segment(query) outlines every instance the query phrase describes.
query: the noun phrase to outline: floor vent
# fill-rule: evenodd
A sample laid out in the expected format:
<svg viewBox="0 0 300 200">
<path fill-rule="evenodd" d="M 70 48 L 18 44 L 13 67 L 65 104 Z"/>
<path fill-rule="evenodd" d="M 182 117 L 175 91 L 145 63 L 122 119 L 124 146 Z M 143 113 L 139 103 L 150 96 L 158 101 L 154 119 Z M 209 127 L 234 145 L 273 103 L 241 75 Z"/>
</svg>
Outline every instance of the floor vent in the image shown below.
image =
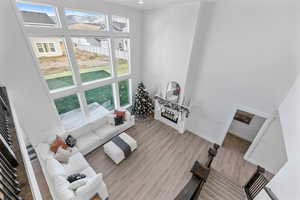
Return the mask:
<svg viewBox="0 0 300 200">
<path fill-rule="evenodd" d="M 27 151 L 31 161 L 32 160 L 33 160 L 37 158 L 37 155 L 32 145 L 29 145 L 25 148 L 27 148 Z"/>
</svg>

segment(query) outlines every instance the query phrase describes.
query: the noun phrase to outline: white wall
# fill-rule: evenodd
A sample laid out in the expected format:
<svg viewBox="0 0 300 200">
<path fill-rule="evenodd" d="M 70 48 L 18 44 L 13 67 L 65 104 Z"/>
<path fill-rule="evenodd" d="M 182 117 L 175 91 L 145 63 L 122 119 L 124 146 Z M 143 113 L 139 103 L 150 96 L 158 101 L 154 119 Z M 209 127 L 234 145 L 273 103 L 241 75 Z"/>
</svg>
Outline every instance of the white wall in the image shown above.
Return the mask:
<svg viewBox="0 0 300 200">
<path fill-rule="evenodd" d="M 20 121 L 20 125 L 26 133 L 28 133 L 30 140 L 34 143 L 44 138 L 45 135 L 54 133 L 59 131 L 61 127 L 59 121 L 56 117 L 55 110 L 52 109 L 51 102 L 45 89 L 44 86 L 40 80 L 37 70 L 35 69 L 33 61 L 26 43 L 25 38 L 18 23 L 14 10 L 10 3 L 10 0 L 4 0 L 0 2 L 0 22 L 1 26 L 6 28 L 1 30 L 0 35 L 0 41 L 1 45 L 0 50 L 0 78 L 3 84 L 7 87 L 11 102 Z"/>
<path fill-rule="evenodd" d="M 279 109 L 280 118 L 282 126 L 284 138 L 287 150 L 288 159 L 287 163 L 271 181 L 268 186 L 269 186 L 279 199 L 290 200 L 299 199 L 300 197 L 300 159 L 299 153 L 300 141 L 300 125 L 299 121 L 300 117 L 300 75 L 286 98 L 280 106 Z"/>
<path fill-rule="evenodd" d="M 35 65 L 27 42 L 21 27 L 16 17 L 15 9 L 13 8 L 14 0 L 4 0 L 0 2 L 0 24 L 6 28 L 1 30 L 0 35 L 0 40 L 1 44 L 0 51 L 0 80 L 8 89 L 11 100 L 19 119 L 21 127 L 28 136 L 30 140 L 34 145 L 64 130 L 63 129 L 55 109 L 54 105 L 49 96 L 47 86 L 41 81 L 39 73 Z M 131 62 L 133 69 L 133 86 L 140 78 L 140 69 L 141 61 L 140 48 L 142 15 L 139 11 L 125 7 L 118 6 L 107 3 L 100 3 L 95 0 L 90 1 L 72 0 L 66 0 L 62 1 L 56 0 L 40 0 L 35 2 L 47 3 L 51 5 L 63 6 L 69 8 L 73 8 L 110 13 L 127 16 L 131 18 L 131 31 L 135 33 L 132 43 L 132 58 Z"/>
<path fill-rule="evenodd" d="M 226 133 L 227 124 L 233 110 L 236 105 L 246 106 L 268 114 L 273 114 L 286 94 L 298 72 L 296 65 L 295 44 L 297 22 L 295 17 L 297 10 L 290 1 L 279 1 L 281 0 L 269 1 L 265 0 L 261 1 L 256 0 L 250 1 L 229 0 L 217 2 L 214 9 L 212 23 L 206 43 L 206 47 L 198 54 L 202 59 L 198 66 L 197 78 L 189 80 L 194 84 L 191 116 L 187 126 L 190 131 L 210 141 L 221 144 Z"/>
<path fill-rule="evenodd" d="M 281 126 L 280 121 L 278 116 L 276 116 L 276 117 L 264 133 L 264 134 L 260 139 L 258 143 L 251 152 L 248 153 L 247 157 L 245 157 L 245 159 L 252 163 L 256 164 L 254 165 L 259 165 L 265 168 L 265 169 L 273 174 L 277 174 L 277 173 L 283 166 L 287 161 L 287 155 Z"/>
<path fill-rule="evenodd" d="M 260 129 L 264 123 L 266 119 L 262 117 L 255 115 L 251 121 L 250 124 L 247 124 L 233 119 L 233 120 L 229 128 L 229 132 L 235 135 L 248 141 L 252 142 Z"/>
<path fill-rule="evenodd" d="M 167 87 L 167 83 L 171 81 L 178 81 L 183 91 L 185 86 L 186 78 L 192 46 L 196 22 L 200 3 L 186 3 L 165 8 L 152 10 L 144 12 L 143 41 L 143 67 L 142 78 L 146 86 L 154 93 L 163 90 Z"/>
</svg>

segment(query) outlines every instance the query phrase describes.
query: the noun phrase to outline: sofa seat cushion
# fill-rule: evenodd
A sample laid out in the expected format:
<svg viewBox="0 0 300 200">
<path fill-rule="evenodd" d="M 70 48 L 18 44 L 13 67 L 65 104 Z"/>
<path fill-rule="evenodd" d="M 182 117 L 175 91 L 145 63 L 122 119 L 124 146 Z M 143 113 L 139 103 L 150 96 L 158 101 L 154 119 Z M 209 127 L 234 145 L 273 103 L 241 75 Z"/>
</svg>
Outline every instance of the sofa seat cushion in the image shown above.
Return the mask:
<svg viewBox="0 0 300 200">
<path fill-rule="evenodd" d="M 66 172 L 64 166 L 55 159 L 53 157 L 52 159 L 48 159 L 46 164 L 46 167 L 50 177 L 54 180 L 54 177 L 57 176 L 65 176 L 66 174 Z"/>
<path fill-rule="evenodd" d="M 111 125 L 107 123 L 101 127 L 97 129 L 93 130 L 94 134 L 97 135 L 100 140 L 104 140 L 105 139 L 111 135 L 116 131 L 116 127 Z"/>
<path fill-rule="evenodd" d="M 77 138 L 77 142 L 76 146 L 79 150 L 81 153 L 85 155 L 99 146 L 99 139 L 95 134 L 91 133 L 83 135 L 81 137 Z"/>
<path fill-rule="evenodd" d="M 65 175 L 66 177 L 73 174 L 78 173 L 82 173 L 80 172 L 89 167 L 89 165 L 87 161 L 86 161 L 82 154 L 78 152 L 70 157 L 68 163 L 63 165 L 65 171 Z"/>
</svg>

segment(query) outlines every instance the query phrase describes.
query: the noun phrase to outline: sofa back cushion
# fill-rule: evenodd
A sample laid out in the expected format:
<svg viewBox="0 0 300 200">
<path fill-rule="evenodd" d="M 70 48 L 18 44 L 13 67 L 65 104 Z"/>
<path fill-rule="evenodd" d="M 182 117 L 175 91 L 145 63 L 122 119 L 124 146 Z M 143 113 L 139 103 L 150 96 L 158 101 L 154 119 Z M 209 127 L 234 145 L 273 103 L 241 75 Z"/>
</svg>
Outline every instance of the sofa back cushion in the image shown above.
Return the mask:
<svg viewBox="0 0 300 200">
<path fill-rule="evenodd" d="M 75 198 L 75 194 L 73 190 L 69 189 L 70 184 L 66 179 L 65 177 L 61 176 L 55 176 L 54 179 L 54 183 L 55 191 L 60 200 L 74 200 Z"/>
<path fill-rule="evenodd" d="M 75 193 L 78 199 L 83 200 L 89 199 L 96 195 L 97 193 L 102 199 L 106 199 L 108 196 L 108 192 L 105 184 L 103 180 L 102 174 L 98 174 L 94 177 L 89 179 L 89 181 L 83 186 L 77 189 Z"/>
<path fill-rule="evenodd" d="M 89 133 L 90 131 L 89 124 L 86 124 L 84 125 L 79 128 L 68 132 L 63 135 L 66 137 L 70 134 L 71 135 L 75 138 L 77 139 L 78 138 L 86 133 Z"/>
<path fill-rule="evenodd" d="M 99 129 L 99 128 L 104 126 L 104 125 L 108 123 L 106 115 L 94 121 L 90 122 L 89 128 L 92 130 L 94 130 Z"/>
<path fill-rule="evenodd" d="M 56 176 L 65 176 L 65 171 L 63 165 L 56 160 L 57 159 L 51 158 L 53 159 L 48 159 L 46 165 L 47 167 L 47 171 L 52 179 L 53 178 Z"/>
</svg>

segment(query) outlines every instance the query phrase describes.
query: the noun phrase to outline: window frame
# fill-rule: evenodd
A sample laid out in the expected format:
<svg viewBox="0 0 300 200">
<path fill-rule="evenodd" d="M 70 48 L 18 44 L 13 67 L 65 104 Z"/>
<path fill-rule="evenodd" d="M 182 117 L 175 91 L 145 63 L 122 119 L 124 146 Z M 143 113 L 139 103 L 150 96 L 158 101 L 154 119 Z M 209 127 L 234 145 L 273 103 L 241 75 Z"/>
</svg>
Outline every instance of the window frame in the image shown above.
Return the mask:
<svg viewBox="0 0 300 200">
<path fill-rule="evenodd" d="M 133 46 L 131 17 L 117 13 L 109 13 L 98 10 L 87 10 L 65 7 L 58 5 L 43 4 L 32 1 L 17 1 L 20 2 L 38 5 L 42 5 L 54 7 L 56 11 L 58 27 L 37 27 L 25 25 L 21 13 L 15 3 L 14 5 L 19 19 L 23 24 L 23 30 L 27 38 L 28 45 L 34 60 L 38 74 L 45 87 L 52 102 L 53 109 L 57 110 L 54 102 L 55 99 L 65 97 L 73 94 L 77 94 L 80 104 L 80 108 L 84 114 L 86 122 L 91 120 L 87 109 L 87 101 L 85 97 L 85 91 L 108 85 L 112 85 L 113 91 L 113 96 L 115 109 L 121 109 L 118 83 L 123 80 L 129 80 L 129 104 L 121 108 L 127 108 L 132 105 L 132 79 L 133 77 L 131 64 L 132 56 L 132 46 Z M 39 67 L 38 59 L 35 55 L 30 39 L 33 37 L 60 37 L 64 38 L 66 51 L 70 66 L 70 71 L 72 72 L 74 84 L 73 86 L 61 88 L 53 90 L 48 89 L 48 86 L 41 73 Z M 110 41 L 111 67 L 112 74 L 109 78 L 88 82 L 82 82 L 80 76 L 80 71 L 73 49 L 72 37 L 93 37 L 108 38 Z M 107 31 L 102 31 L 69 29 L 66 20 L 65 9 L 76 10 L 84 12 L 99 13 L 107 16 Z M 117 76 L 117 69 L 114 45 L 114 41 L 119 38 L 129 39 L 129 63 L 128 61 L 129 68 L 128 73 Z M 129 28 L 129 32 L 114 32 L 112 26 L 112 15 L 128 18 Z M 59 119 L 59 115 L 56 111 L 58 119 Z"/>
</svg>

